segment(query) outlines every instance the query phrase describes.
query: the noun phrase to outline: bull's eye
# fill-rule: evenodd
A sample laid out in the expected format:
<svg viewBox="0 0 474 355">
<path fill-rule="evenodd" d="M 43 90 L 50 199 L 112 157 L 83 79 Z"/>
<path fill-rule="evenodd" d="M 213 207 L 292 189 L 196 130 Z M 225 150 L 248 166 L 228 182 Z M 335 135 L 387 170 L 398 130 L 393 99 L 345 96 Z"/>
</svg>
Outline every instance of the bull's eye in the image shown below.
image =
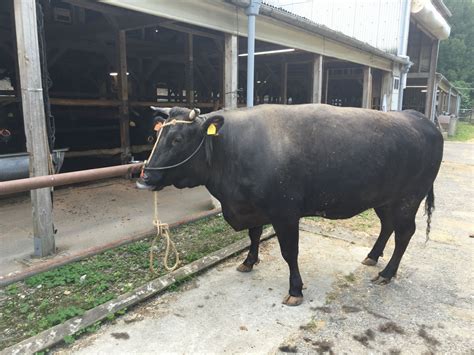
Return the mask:
<svg viewBox="0 0 474 355">
<path fill-rule="evenodd" d="M 147 140 L 149 143 L 153 143 L 154 139 L 154 137 L 150 135 L 151 136 L 148 136 Z"/>
<path fill-rule="evenodd" d="M 175 137 L 174 137 L 172 141 L 172 145 L 174 146 L 178 144 L 182 141 L 182 137 L 181 136 L 177 136 Z"/>
</svg>

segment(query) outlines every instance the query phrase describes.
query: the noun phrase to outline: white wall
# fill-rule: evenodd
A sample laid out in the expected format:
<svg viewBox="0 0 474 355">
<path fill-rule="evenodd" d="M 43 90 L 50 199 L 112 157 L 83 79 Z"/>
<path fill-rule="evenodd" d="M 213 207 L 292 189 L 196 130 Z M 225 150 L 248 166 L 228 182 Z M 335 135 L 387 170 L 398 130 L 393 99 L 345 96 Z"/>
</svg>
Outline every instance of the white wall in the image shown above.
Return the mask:
<svg viewBox="0 0 474 355">
<path fill-rule="evenodd" d="M 264 3 L 278 7 L 297 15 L 304 17 L 316 23 L 323 25 L 369 44 L 377 48 L 396 55 L 399 38 L 400 27 L 400 23 L 402 16 L 402 0 L 263 0 Z"/>
</svg>

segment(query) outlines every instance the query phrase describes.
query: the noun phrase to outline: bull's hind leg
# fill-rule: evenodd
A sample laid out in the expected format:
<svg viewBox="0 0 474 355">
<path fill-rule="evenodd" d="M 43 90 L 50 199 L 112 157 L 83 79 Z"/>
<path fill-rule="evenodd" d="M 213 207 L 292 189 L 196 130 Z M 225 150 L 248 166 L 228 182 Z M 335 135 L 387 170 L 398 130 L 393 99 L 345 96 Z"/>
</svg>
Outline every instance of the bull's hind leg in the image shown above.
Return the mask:
<svg viewBox="0 0 474 355">
<path fill-rule="evenodd" d="M 386 266 L 373 281 L 375 283 L 381 285 L 388 284 L 396 274 L 402 258 L 405 252 L 411 238 L 415 232 L 416 229 L 415 218 L 420 202 L 416 198 L 404 201 L 397 206 L 393 208 L 393 218 L 395 234 L 395 248 L 392 257 Z"/>
<path fill-rule="evenodd" d="M 299 229 L 299 222 L 298 220 L 291 222 L 285 220 L 285 218 L 281 218 L 278 222 L 272 223 L 278 238 L 282 256 L 287 263 L 289 267 L 290 274 L 289 281 L 290 284 L 289 293 L 283 300 L 283 304 L 290 306 L 297 306 L 301 304 L 303 300 L 303 296 L 302 292 L 303 284 L 298 267 Z"/>
<path fill-rule="evenodd" d="M 378 260 L 383 254 L 384 249 L 386 244 L 394 230 L 392 212 L 390 206 L 386 205 L 375 209 L 375 211 L 380 220 L 381 224 L 381 230 L 379 235 L 372 249 L 367 256 L 362 262 L 363 265 L 373 266 L 377 264 Z"/>
<path fill-rule="evenodd" d="M 252 271 L 254 265 L 259 262 L 258 256 L 260 239 L 263 229 L 263 225 L 258 227 L 252 228 L 248 232 L 251 243 L 248 254 L 244 262 L 237 267 L 237 270 L 241 272 L 248 272 Z"/>
</svg>

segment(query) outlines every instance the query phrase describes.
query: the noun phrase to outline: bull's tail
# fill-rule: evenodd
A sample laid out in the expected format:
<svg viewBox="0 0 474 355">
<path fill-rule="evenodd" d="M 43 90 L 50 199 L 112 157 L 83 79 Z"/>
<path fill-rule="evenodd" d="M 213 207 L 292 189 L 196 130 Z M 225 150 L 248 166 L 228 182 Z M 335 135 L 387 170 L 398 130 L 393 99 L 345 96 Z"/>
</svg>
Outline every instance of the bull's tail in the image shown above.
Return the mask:
<svg viewBox="0 0 474 355">
<path fill-rule="evenodd" d="M 429 235 L 431 227 L 431 222 L 432 212 L 434 211 L 435 207 L 434 200 L 435 200 L 433 187 L 433 185 L 427 195 L 425 202 L 425 213 L 427 216 L 426 240 L 427 243 L 429 239 Z"/>
</svg>

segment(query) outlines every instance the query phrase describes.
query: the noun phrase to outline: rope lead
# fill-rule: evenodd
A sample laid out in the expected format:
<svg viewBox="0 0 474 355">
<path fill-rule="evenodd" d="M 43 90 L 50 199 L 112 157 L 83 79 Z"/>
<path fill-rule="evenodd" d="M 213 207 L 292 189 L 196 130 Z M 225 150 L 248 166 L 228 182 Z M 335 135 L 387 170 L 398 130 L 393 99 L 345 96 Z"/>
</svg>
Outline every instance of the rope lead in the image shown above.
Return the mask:
<svg viewBox="0 0 474 355">
<path fill-rule="evenodd" d="M 149 258 L 150 260 L 150 271 L 153 273 L 157 272 L 154 267 L 154 252 L 158 250 L 157 243 L 160 238 L 165 238 L 166 242 L 165 255 L 163 261 L 164 268 L 168 271 L 172 271 L 176 269 L 180 262 L 179 255 L 175 243 L 171 239 L 169 228 L 169 225 L 160 221 L 158 217 L 158 194 L 155 190 L 154 195 L 154 218 L 153 223 L 157 230 L 157 233 L 152 242 L 150 248 Z M 175 261 L 174 265 L 170 267 L 169 264 L 170 250 L 173 255 L 174 253 Z"/>
</svg>

